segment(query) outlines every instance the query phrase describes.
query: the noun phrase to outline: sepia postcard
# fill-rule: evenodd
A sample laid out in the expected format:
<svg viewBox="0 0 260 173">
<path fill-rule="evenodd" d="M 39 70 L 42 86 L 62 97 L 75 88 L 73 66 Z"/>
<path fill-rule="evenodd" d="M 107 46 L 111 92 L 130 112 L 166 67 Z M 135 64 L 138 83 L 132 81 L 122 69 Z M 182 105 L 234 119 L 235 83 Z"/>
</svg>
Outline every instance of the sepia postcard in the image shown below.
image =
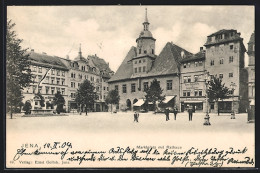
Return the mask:
<svg viewBox="0 0 260 173">
<path fill-rule="evenodd" d="M 254 5 L 218 6 L 214 5 L 192 6 L 157 5 L 121 6 L 82 6 L 7 6 L 6 39 L 6 138 L 5 164 L 6 169 L 23 168 L 167 168 L 255 168 L 255 9 Z"/>
</svg>

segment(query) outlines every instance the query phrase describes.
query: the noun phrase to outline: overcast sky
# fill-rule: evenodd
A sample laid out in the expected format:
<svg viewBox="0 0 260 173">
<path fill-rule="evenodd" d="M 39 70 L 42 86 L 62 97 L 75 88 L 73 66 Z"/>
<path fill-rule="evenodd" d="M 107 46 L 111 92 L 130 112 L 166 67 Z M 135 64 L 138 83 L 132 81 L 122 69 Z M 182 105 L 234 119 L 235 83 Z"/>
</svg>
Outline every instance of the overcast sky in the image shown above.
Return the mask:
<svg viewBox="0 0 260 173">
<path fill-rule="evenodd" d="M 7 15 L 8 19 L 12 19 L 16 24 L 15 30 L 17 31 L 18 37 L 24 40 L 22 44 L 23 48 L 30 48 L 40 53 L 45 52 L 50 55 L 54 55 L 62 57 L 66 57 L 67 54 L 72 60 L 77 56 L 80 42 L 82 45 L 82 52 L 83 56 L 92 55 L 96 54 L 110 64 L 111 69 L 116 71 L 119 66 L 132 46 L 136 46 L 135 40 L 143 29 L 142 24 L 144 20 L 145 8 L 148 8 L 148 19 L 150 23 L 150 30 L 156 40 L 156 48 L 155 53 L 158 55 L 167 42 L 172 42 L 193 53 L 198 52 L 200 47 L 206 42 L 206 37 L 212 33 L 222 29 L 235 29 L 241 32 L 241 37 L 244 38 L 244 43 L 246 47 L 250 37 L 255 28 L 254 19 L 254 6 L 11 6 L 7 8 Z"/>
</svg>

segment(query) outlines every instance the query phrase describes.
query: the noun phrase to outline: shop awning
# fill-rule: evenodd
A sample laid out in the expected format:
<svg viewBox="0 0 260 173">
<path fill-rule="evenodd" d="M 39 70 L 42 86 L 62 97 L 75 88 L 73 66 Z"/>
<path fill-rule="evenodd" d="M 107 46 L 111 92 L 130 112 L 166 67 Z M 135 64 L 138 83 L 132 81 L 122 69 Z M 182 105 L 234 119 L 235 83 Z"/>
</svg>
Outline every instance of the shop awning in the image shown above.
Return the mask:
<svg viewBox="0 0 260 173">
<path fill-rule="evenodd" d="M 184 101 L 184 103 L 202 103 L 202 101 L 193 100 L 195 101 L 190 100 L 192 101 Z"/>
<path fill-rule="evenodd" d="M 134 106 L 142 106 L 144 104 L 144 100 L 142 99 L 138 99 L 138 101 L 137 102 L 132 105 Z"/>
<path fill-rule="evenodd" d="M 164 101 L 163 102 L 163 103 L 167 103 L 176 97 L 177 96 L 166 96 Z"/>
</svg>

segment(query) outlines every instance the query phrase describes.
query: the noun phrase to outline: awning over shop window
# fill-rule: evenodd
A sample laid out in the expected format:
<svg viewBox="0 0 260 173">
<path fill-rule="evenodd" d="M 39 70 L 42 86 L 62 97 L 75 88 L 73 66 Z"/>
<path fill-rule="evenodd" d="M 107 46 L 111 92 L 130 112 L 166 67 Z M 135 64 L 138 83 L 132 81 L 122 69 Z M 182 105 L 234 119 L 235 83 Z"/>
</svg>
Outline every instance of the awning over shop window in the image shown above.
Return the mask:
<svg viewBox="0 0 260 173">
<path fill-rule="evenodd" d="M 202 101 L 184 101 L 184 103 L 202 103 Z"/>
<path fill-rule="evenodd" d="M 132 105 L 134 106 L 142 106 L 144 104 L 144 100 L 142 99 L 138 99 L 138 101 L 137 102 Z"/>
<path fill-rule="evenodd" d="M 166 96 L 164 101 L 163 102 L 163 103 L 167 103 L 176 97 L 177 96 Z"/>
</svg>

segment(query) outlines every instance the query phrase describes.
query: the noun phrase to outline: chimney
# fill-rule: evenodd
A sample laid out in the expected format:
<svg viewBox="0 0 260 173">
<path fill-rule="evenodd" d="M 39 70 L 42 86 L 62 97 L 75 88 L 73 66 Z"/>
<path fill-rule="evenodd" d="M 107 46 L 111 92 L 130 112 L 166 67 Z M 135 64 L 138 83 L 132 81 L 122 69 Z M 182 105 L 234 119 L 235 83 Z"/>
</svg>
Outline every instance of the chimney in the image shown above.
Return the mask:
<svg viewBox="0 0 260 173">
<path fill-rule="evenodd" d="M 200 51 L 203 51 L 203 47 L 200 47 Z"/>
<path fill-rule="evenodd" d="M 66 55 L 66 59 L 70 60 L 69 59 L 69 55 Z"/>
<path fill-rule="evenodd" d="M 46 52 L 42 52 L 42 54 L 46 55 Z"/>
<path fill-rule="evenodd" d="M 31 49 L 31 52 L 34 52 L 34 49 Z"/>
</svg>

